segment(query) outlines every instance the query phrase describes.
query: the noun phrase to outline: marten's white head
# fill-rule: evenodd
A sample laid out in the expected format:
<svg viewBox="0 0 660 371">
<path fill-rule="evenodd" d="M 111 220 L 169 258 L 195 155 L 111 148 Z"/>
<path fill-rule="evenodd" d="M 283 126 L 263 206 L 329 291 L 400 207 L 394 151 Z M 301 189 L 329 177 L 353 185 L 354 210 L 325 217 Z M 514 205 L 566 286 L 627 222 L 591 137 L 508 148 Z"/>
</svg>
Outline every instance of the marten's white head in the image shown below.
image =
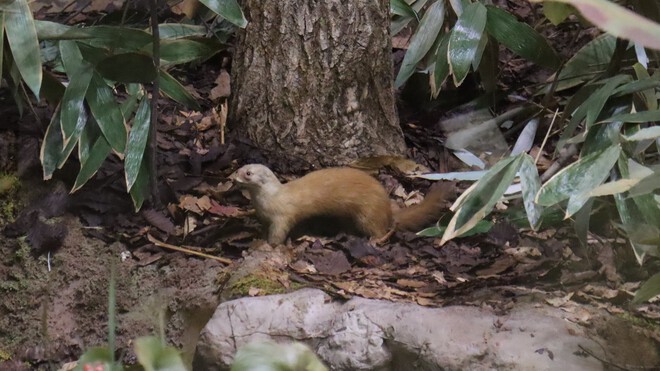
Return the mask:
<svg viewBox="0 0 660 371">
<path fill-rule="evenodd" d="M 264 188 L 272 188 L 280 185 L 280 182 L 270 169 L 264 165 L 256 164 L 250 164 L 242 167 L 232 174 L 230 178 L 239 186 L 251 190 L 256 190 Z"/>
</svg>

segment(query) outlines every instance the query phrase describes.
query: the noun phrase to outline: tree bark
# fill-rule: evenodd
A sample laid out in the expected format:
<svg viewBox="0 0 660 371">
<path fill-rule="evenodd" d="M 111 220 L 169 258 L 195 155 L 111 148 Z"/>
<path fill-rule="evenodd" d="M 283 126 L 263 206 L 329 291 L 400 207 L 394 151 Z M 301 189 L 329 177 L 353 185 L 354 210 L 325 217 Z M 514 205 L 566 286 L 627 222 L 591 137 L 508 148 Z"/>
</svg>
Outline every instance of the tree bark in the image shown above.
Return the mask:
<svg viewBox="0 0 660 371">
<path fill-rule="evenodd" d="M 278 1 L 244 0 L 241 5 L 250 23 L 245 30 L 239 31 L 232 67 L 232 82 L 233 88 L 229 122 L 244 132 L 261 148 L 273 154 L 322 166 L 344 164 L 360 157 L 389 154 L 400 155 L 405 152 L 405 144 L 396 113 L 392 82 L 391 40 L 389 34 L 389 0 L 282 0 Z"/>
</svg>

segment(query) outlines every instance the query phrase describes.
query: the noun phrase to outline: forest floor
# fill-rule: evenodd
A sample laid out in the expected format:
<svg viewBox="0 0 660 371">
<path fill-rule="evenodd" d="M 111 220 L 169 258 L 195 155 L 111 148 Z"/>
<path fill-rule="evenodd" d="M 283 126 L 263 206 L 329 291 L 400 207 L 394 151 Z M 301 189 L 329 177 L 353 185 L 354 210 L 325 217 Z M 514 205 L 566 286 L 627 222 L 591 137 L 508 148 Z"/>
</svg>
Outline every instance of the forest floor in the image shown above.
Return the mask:
<svg viewBox="0 0 660 371">
<path fill-rule="evenodd" d="M 220 67 L 229 55 L 225 53 L 194 69 L 175 71 L 206 109 L 202 112 L 188 112 L 164 98 L 160 103 L 159 153 L 160 191 L 167 210 L 145 209 L 136 214 L 125 190 L 121 162 L 111 157 L 92 181 L 75 194 L 67 194 L 78 170 L 76 163 L 67 166 L 48 182 L 40 180 L 39 144 L 52 110 L 45 106 L 37 106 L 37 116 L 26 114 L 21 119 L 10 99 L 3 99 L 0 108 L 0 174 L 21 174 L 17 186 L 0 193 L 0 227 L 8 238 L 0 239 L 0 369 L 48 368 L 53 364 L 76 360 L 87 347 L 107 343 L 108 287 L 113 266 L 116 273 L 117 343 L 124 361 L 132 363 L 131 339 L 156 333 L 164 322 L 168 341 L 182 350 L 189 361 L 200 329 L 213 312 L 232 264 L 159 248 L 160 241 L 237 261 L 261 233 L 257 220 L 244 214 L 249 202 L 237 191 L 230 190 L 229 174 L 242 164 L 254 162 L 268 163 L 277 173 L 292 178 L 307 170 L 301 164 L 277 163 L 277 159 L 267 158 L 230 130 L 223 144 L 213 107 L 224 99 L 228 71 Z M 535 232 L 516 224 L 513 206 L 494 215 L 491 229 L 485 233 L 452 241 L 440 248 L 437 239 L 398 232 L 385 246 L 373 246 L 367 239 L 344 235 L 333 238 L 302 238 L 294 242 L 294 260 L 286 274 L 270 278 L 280 286 L 246 282 L 224 297 L 268 294 L 302 286 L 317 287 L 344 299 L 353 295 L 433 306 L 459 304 L 511 309 L 520 295 L 532 294 L 544 303 L 578 312 L 580 304 L 593 306 L 630 321 L 660 344 L 657 328 L 660 312 L 657 303 L 628 308 L 632 294 L 649 273 L 635 263 L 631 249 L 611 226 L 614 214 L 606 208 L 593 218 L 595 229 L 585 247 L 580 245 L 568 221 Z M 398 92 L 401 121 L 410 149 L 410 158 L 432 170 L 459 171 L 462 166 L 442 149 L 436 138 L 443 138 L 437 122 L 452 115 L 441 92 L 439 100 L 422 99 L 408 88 Z M 531 97 L 527 87 L 546 80 L 548 73 L 504 51 L 500 64 L 500 88 L 512 96 Z M 418 190 L 426 190 L 431 182 L 410 179 L 390 170 L 378 176 L 400 203 L 418 197 Z M 595 33 L 569 23 L 551 38 L 554 48 L 569 57 Z M 467 84 L 460 91 L 448 90 L 445 95 L 463 97 L 451 107 L 474 99 L 478 93 Z M 509 9 L 524 19 L 532 16 L 526 6 Z M 392 57 L 400 64 L 403 52 L 396 48 Z M 508 101 L 500 110 L 515 108 L 515 101 Z M 458 192 L 468 187 L 459 183 Z"/>
</svg>

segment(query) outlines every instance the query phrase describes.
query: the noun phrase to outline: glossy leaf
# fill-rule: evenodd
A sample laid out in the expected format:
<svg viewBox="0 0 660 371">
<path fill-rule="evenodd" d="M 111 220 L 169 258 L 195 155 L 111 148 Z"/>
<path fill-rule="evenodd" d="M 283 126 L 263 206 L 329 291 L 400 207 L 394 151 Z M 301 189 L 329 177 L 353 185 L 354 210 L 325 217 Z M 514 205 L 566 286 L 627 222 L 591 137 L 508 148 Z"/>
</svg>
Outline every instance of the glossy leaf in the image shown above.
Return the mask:
<svg viewBox="0 0 660 371">
<path fill-rule="evenodd" d="M 90 35 L 90 39 L 83 40 L 83 42 L 95 47 L 115 51 L 113 52 L 128 51 L 138 51 L 152 42 L 152 38 L 151 34 L 143 30 L 125 27 L 103 26 L 94 26 L 83 29 Z"/>
<path fill-rule="evenodd" d="M 207 32 L 207 28 L 202 25 L 197 25 L 174 23 L 159 24 L 159 33 L 161 40 L 170 39 L 176 39 L 190 37 L 204 37 Z"/>
<path fill-rule="evenodd" d="M 393 14 L 406 17 L 410 17 L 417 18 L 417 14 L 408 3 L 404 0 L 390 0 L 390 10 Z"/>
<path fill-rule="evenodd" d="M 620 121 L 626 123 L 638 123 L 655 122 L 660 121 L 660 110 L 656 110 L 652 111 L 645 111 L 630 113 L 622 114 L 618 114 L 607 119 L 600 121 L 604 123 Z"/>
<path fill-rule="evenodd" d="M 599 185 L 606 179 L 617 160 L 621 150 L 619 146 L 612 146 L 602 151 L 593 153 L 582 158 L 563 169 L 546 182 L 537 195 L 535 203 L 545 206 L 550 206 L 567 199 L 574 195 L 584 194 Z"/>
<path fill-rule="evenodd" d="M 143 98 L 137 110 L 129 136 L 124 164 L 127 184 L 127 189 L 130 191 L 136 179 L 145 155 L 145 150 L 147 145 L 149 133 L 151 114 L 149 99 Z"/>
<path fill-rule="evenodd" d="M 86 29 L 69 26 L 56 22 L 41 20 L 35 20 L 34 22 L 37 34 L 38 40 L 70 40 L 91 38 L 90 34 L 86 30 Z"/>
<path fill-rule="evenodd" d="M 245 28 L 248 23 L 237 1 L 235 0 L 200 0 L 200 2 L 208 7 L 212 11 L 218 14 L 231 23 L 241 28 Z"/>
<path fill-rule="evenodd" d="M 518 21 L 514 16 L 503 10 L 494 6 L 486 6 L 487 10 L 487 19 L 486 28 L 487 32 L 499 42 L 515 53 L 540 65 L 552 69 L 556 69 L 559 65 L 559 59 L 554 51 L 543 37 L 527 24 Z"/>
<path fill-rule="evenodd" d="M 123 83 L 149 83 L 153 81 L 157 78 L 157 72 L 152 57 L 143 53 L 135 52 L 124 53 L 112 55 L 100 61 L 96 66 L 97 72 L 103 77 L 110 80 Z"/>
<path fill-rule="evenodd" d="M 559 80 L 554 91 L 561 91 L 578 85 L 591 79 L 605 70 L 614 52 L 616 39 L 610 35 L 605 34 L 597 37 L 588 43 L 575 53 L 575 55 L 568 60 L 556 78 Z"/>
<path fill-rule="evenodd" d="M 512 182 L 522 162 L 522 155 L 518 156 L 510 157 L 500 161 L 488 171 L 486 175 L 471 187 L 457 200 L 452 208 L 458 207 L 458 209 L 452 218 L 442 238 L 440 245 L 466 232 L 471 229 L 490 212 Z"/>
<path fill-rule="evenodd" d="M 449 39 L 448 52 L 448 56 L 450 69 L 454 77 L 454 85 L 459 86 L 467 75 L 474 60 L 485 28 L 487 17 L 487 10 L 480 2 L 475 2 L 469 4 L 459 18 L 452 31 Z"/>
<path fill-rule="evenodd" d="M 650 88 L 640 93 L 641 95 L 647 110 L 658 110 L 658 99 L 655 94 L 655 88 Z M 633 64 L 633 68 L 637 77 L 638 81 L 654 81 L 660 85 L 660 79 L 652 79 L 647 69 L 640 63 Z"/>
<path fill-rule="evenodd" d="M 223 50 L 223 46 L 214 39 L 175 39 L 171 40 L 165 40 L 161 42 L 160 57 L 164 64 L 173 65 L 204 60 Z"/>
<path fill-rule="evenodd" d="M 438 36 L 443 24 L 445 12 L 445 6 L 443 1 L 439 0 L 431 5 L 426 11 L 415 33 L 412 37 L 395 82 L 395 87 L 401 87 L 414 72 L 417 64 L 427 53 L 432 47 Z"/>
<path fill-rule="evenodd" d="M 444 33 L 440 42 L 436 54 L 436 60 L 433 72 L 431 76 L 431 86 L 433 98 L 437 97 L 445 80 L 449 76 L 450 70 L 448 59 L 448 53 L 449 33 Z"/>
<path fill-rule="evenodd" d="M 194 97 L 173 77 L 168 73 L 162 70 L 159 76 L 159 85 L 162 92 L 169 97 L 179 103 L 184 105 L 189 108 L 199 110 L 200 106 Z"/>
<path fill-rule="evenodd" d="M 120 155 L 124 153 L 126 145 L 127 135 L 127 131 L 123 116 L 111 89 L 106 85 L 104 80 L 98 73 L 94 73 L 86 96 L 91 111 L 107 141 L 116 152 Z"/>
<path fill-rule="evenodd" d="M 629 136 L 623 137 L 628 141 L 634 141 L 651 140 L 660 138 L 660 126 L 656 125 L 656 126 L 645 128 L 640 130 L 634 134 Z"/>
<path fill-rule="evenodd" d="M 571 4 L 588 20 L 601 29 L 617 37 L 630 40 L 653 49 L 660 50 L 660 24 L 654 22 L 628 9 L 608 0 L 551 0 L 554 1 Z M 544 0 L 533 0 L 532 1 L 539 2 Z"/>
<path fill-rule="evenodd" d="M 33 93 L 38 100 L 42 77 L 42 67 L 40 57 L 40 49 L 35 26 L 31 11 L 27 0 L 16 0 L 7 5 L 9 9 L 4 12 L 4 23 L 6 36 L 16 65 L 22 78 Z"/>
<path fill-rule="evenodd" d="M 81 187 L 96 173 L 110 153 L 111 153 L 112 149 L 110 145 L 104 136 L 99 136 L 90 151 L 86 161 L 81 163 L 81 167 L 71 192 L 75 192 Z"/>
<path fill-rule="evenodd" d="M 541 183 L 536 166 L 532 157 L 526 154 L 522 154 L 522 159 L 518 173 L 521 182 L 523 202 L 530 225 L 535 231 L 539 228 L 544 207 L 535 203 L 534 201 L 537 194 L 541 187 Z"/>
<path fill-rule="evenodd" d="M 590 128 L 596 121 L 607 101 L 618 86 L 630 80 L 630 77 L 626 75 L 617 75 L 613 77 L 605 80 L 602 80 L 605 84 L 593 94 L 591 98 L 584 104 L 586 107 L 586 114 L 585 123 L 587 128 Z"/>
<path fill-rule="evenodd" d="M 395 36 L 409 24 L 413 20 L 418 19 L 414 17 L 394 16 L 391 22 L 390 29 L 391 36 Z M 417 0 L 410 6 L 418 15 L 422 9 L 426 4 L 429 0 Z"/>
<path fill-rule="evenodd" d="M 63 147 L 63 143 L 60 122 L 60 111 L 58 107 L 52 117 L 43 139 L 40 151 L 40 161 L 42 165 L 43 175 L 43 179 L 47 180 L 51 179 L 54 172 L 57 169 Z"/>
<path fill-rule="evenodd" d="M 92 77 L 93 71 L 93 67 L 84 61 L 75 41 L 64 41 L 59 42 L 61 59 L 70 81 L 66 88 L 62 98 L 61 109 L 62 132 L 65 145 L 67 144 L 72 134 L 78 126 L 85 124 L 79 124 L 82 120 L 86 121 L 87 117 L 84 113 L 85 109 L 84 103 L 84 99 Z"/>
<path fill-rule="evenodd" d="M 139 211 L 144 202 L 149 195 L 149 181 L 150 177 L 149 174 L 148 159 L 145 159 L 141 164 L 137 177 L 133 185 L 130 190 L 131 199 L 132 199 L 135 211 Z"/>
</svg>

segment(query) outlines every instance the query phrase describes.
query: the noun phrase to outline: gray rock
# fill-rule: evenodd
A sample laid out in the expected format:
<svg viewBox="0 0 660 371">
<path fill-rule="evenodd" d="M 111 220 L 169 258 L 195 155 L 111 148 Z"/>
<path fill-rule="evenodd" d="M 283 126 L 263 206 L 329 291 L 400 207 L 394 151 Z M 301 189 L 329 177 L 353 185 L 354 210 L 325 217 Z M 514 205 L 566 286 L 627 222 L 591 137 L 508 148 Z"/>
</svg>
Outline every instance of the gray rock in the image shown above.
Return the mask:
<svg viewBox="0 0 660 371">
<path fill-rule="evenodd" d="M 321 290 L 304 289 L 290 294 L 238 299 L 220 304 L 201 334 L 193 363 L 194 370 L 227 370 L 238 348 L 252 341 L 269 339 L 279 342 L 300 341 L 310 346 L 332 370 L 602 370 L 603 366 L 594 358 L 582 355 L 579 345 L 597 353 L 600 348 L 593 340 L 589 339 L 581 326 L 567 320 L 567 313 L 552 307 L 523 304 L 503 315 L 496 315 L 492 310 L 463 306 L 440 308 L 428 308 L 415 305 L 357 298 L 344 303 L 334 301 Z"/>
</svg>

